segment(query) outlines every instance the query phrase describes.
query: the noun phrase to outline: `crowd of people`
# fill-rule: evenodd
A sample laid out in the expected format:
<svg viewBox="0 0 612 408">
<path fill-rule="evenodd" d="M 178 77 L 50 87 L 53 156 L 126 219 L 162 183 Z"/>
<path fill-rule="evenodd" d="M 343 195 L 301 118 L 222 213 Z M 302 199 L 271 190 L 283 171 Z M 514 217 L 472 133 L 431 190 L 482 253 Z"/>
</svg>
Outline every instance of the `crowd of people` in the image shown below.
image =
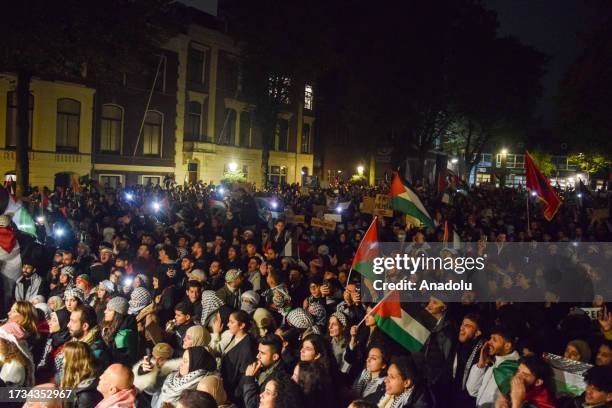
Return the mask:
<svg viewBox="0 0 612 408">
<path fill-rule="evenodd" d="M 342 185 L 326 190 L 285 186 L 259 192 L 195 184 L 182 186 L 139 186 L 124 188 L 35 189 L 23 199 L 37 223 L 37 238 L 20 231 L 7 215 L 0 216 L 0 242 L 14 235 L 21 252 L 21 274 L 11 288 L 3 288 L 6 320 L 0 328 L 0 380 L 5 387 L 35 387 L 39 389 L 75 389 L 71 406 L 79 408 L 142 407 L 332 408 L 519 407 L 612 407 L 612 316 L 607 311 L 603 288 L 610 287 L 609 270 L 580 263 L 580 256 L 572 255 L 577 268 L 586 268 L 594 288 L 592 303 L 565 303 L 559 297 L 540 302 L 482 302 L 468 297 L 460 304 L 433 297 L 418 307 L 435 321 L 428 338 L 419 352 L 409 352 L 379 327 L 371 311 L 374 303 L 364 303 L 360 274 L 349 271 L 357 249 L 373 216 L 359 210 L 364 197 L 387 192 L 387 186 Z M 590 242 L 612 242 L 612 225 L 608 219 L 594 217 L 590 208 L 610 207 L 609 192 L 594 193 L 588 206 L 568 197 L 552 222 L 545 222 L 534 206 L 530 220 L 525 213 L 525 190 L 475 187 L 455 194 L 451 203 L 443 202 L 435 191 L 418 189 L 435 222 L 436 230 L 407 225 L 404 215 L 377 218 L 380 242 L 411 242 L 417 245 L 442 241 L 445 222 L 466 242 L 546 242 L 575 242 L 587 249 Z M 545 351 L 590 366 L 584 375 L 585 390 L 575 395 L 559 393 Z M 536 287 L 541 284 L 535 271 L 510 265 L 487 278 L 502 285 Z M 335 230 L 312 227 L 309 221 L 332 202 L 347 203 Z M 580 307 L 600 307 L 600 315 L 593 320 Z M 612 260 L 612 248 L 597 255 Z M 303 222 L 292 224 L 293 215 L 304 215 Z M 59 406 L 59 401 L 48 401 L 46 407 Z"/>
</svg>

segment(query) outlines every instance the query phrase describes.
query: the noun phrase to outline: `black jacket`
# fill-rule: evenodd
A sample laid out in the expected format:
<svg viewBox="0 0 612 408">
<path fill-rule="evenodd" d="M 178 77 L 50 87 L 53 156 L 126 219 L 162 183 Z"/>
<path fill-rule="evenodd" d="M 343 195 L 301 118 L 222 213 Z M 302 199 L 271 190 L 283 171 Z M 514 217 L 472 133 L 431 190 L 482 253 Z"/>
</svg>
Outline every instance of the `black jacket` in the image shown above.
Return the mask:
<svg viewBox="0 0 612 408">
<path fill-rule="evenodd" d="M 457 348 L 451 363 L 454 364 L 454 360 L 457 360 L 454 377 L 452 379 L 452 399 L 456 408 L 471 408 L 475 406 L 476 399 L 469 395 L 465 387 L 469 373 L 472 366 L 477 363 L 480 355 L 480 351 L 483 345 L 483 340 L 479 337 L 463 344 L 459 344 Z"/>
<path fill-rule="evenodd" d="M 220 371 L 223 381 L 225 389 L 228 390 L 228 397 L 237 405 L 242 406 L 243 401 L 242 394 L 242 390 L 239 386 L 240 380 L 244 374 L 248 365 L 255 361 L 256 357 L 256 346 L 251 337 L 248 335 L 235 346 L 228 351 L 222 358 Z"/>
<path fill-rule="evenodd" d="M 398 408 L 430 408 L 434 407 L 432 398 L 430 393 L 428 389 L 424 386 L 417 385 L 414 388 L 407 402 Z M 378 389 L 375 393 L 369 395 L 366 400 L 375 404 L 378 405 L 379 401 L 384 397 L 385 393 L 385 387 L 383 383 Z"/>
<path fill-rule="evenodd" d="M 75 400 L 72 406 L 74 408 L 94 408 L 103 398 L 102 394 L 97 390 L 98 382 L 98 378 L 92 378 L 82 381 L 75 389 Z"/>
</svg>

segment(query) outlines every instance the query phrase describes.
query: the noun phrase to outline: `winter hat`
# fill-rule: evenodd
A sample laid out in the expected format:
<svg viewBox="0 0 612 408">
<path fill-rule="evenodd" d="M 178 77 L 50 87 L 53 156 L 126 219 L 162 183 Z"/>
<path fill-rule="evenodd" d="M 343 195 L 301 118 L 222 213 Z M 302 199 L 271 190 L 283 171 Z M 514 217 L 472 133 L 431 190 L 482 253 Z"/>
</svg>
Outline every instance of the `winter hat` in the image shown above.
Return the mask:
<svg viewBox="0 0 612 408">
<path fill-rule="evenodd" d="M 47 304 L 52 303 L 54 303 L 56 307 L 51 309 L 54 311 L 60 310 L 65 307 L 63 299 L 59 296 L 51 296 L 48 300 Z"/>
<path fill-rule="evenodd" d="M 138 287 L 132 291 L 131 296 L 129 303 L 128 314 L 131 315 L 136 315 L 138 312 L 151 303 L 152 299 L 151 295 L 148 290 L 142 287 Z"/>
<path fill-rule="evenodd" d="M 589 363 L 591 359 L 591 350 L 589 346 L 585 341 L 578 339 L 569 342 L 567 346 L 572 346 L 576 348 L 580 354 L 580 361 L 584 363 Z"/>
<path fill-rule="evenodd" d="M 63 266 L 60 270 L 60 274 L 67 274 L 72 280 L 74 277 L 74 275 L 76 271 L 74 267 L 69 265 L 65 265 L 67 266 Z"/>
<path fill-rule="evenodd" d="M 45 297 L 42 295 L 35 295 L 37 296 L 33 296 L 30 301 L 31 301 L 31 303 L 35 305 L 39 303 L 46 303 Z"/>
<path fill-rule="evenodd" d="M 189 273 L 189 280 L 196 280 L 200 282 L 204 282 L 205 280 L 205 274 L 203 270 L 199 269 L 195 269 Z"/>
<path fill-rule="evenodd" d="M 217 295 L 214 291 L 210 290 L 205 290 L 202 294 L 201 302 L 202 306 L 202 314 L 200 322 L 206 326 L 208 318 L 214 314 L 224 303 Z"/>
<path fill-rule="evenodd" d="M 289 324 L 294 327 L 300 329 L 306 329 L 310 328 L 314 326 L 314 322 L 310 314 L 302 308 L 297 308 L 290 311 L 287 315 L 286 319 Z"/>
<path fill-rule="evenodd" d="M 82 289 L 75 287 L 70 287 L 64 291 L 64 300 L 66 300 L 69 298 L 75 298 L 79 300 L 80 300 L 80 304 L 84 302 L 84 293 Z"/>
<path fill-rule="evenodd" d="M 259 304 L 260 299 L 260 295 L 254 291 L 252 290 L 247 290 L 249 291 L 245 291 L 241 296 L 241 299 L 243 302 L 246 301 L 256 306 Z"/>
<path fill-rule="evenodd" d="M 195 325 L 186 330 L 186 336 L 190 336 L 193 343 L 192 347 L 198 346 L 205 347 L 209 345 L 211 340 L 211 336 L 208 330 L 204 327 L 200 325 Z"/>
<path fill-rule="evenodd" d="M 76 283 L 78 283 L 80 282 L 85 284 L 88 289 L 89 289 L 91 285 L 91 281 L 90 277 L 86 274 L 80 274 L 76 279 Z"/>
<path fill-rule="evenodd" d="M 259 336 L 264 336 L 266 332 L 266 328 L 273 325 L 275 321 L 273 315 L 268 309 L 264 308 L 257 308 L 253 315 L 253 320 L 259 332 Z"/>
<path fill-rule="evenodd" d="M 49 320 L 52 312 L 51 309 L 46 303 L 42 302 L 43 303 L 37 303 L 34 307 L 39 310 L 41 310 L 44 314 L 44 316 L 45 320 Z"/>
<path fill-rule="evenodd" d="M 338 311 L 330 315 L 336 317 L 342 326 L 345 328 L 347 327 L 347 322 L 348 324 L 347 316 L 343 313 Z"/>
<path fill-rule="evenodd" d="M 154 347 L 152 351 L 152 353 L 153 357 L 158 358 L 168 359 L 172 357 L 174 353 L 174 351 L 172 347 L 167 343 L 157 343 Z"/>
<path fill-rule="evenodd" d="M 124 315 L 127 313 L 129 305 L 127 299 L 124 298 L 120 296 L 115 296 L 109 300 L 106 306 L 107 309 L 110 310 L 114 311 L 117 313 Z"/>
<path fill-rule="evenodd" d="M 225 276 L 225 281 L 228 283 L 233 281 L 240 277 L 242 272 L 238 269 L 231 269 L 229 270 L 228 270 Z"/>
<path fill-rule="evenodd" d="M 150 279 L 144 274 L 137 274 L 135 278 L 138 278 L 141 282 L 144 287 L 149 288 L 150 286 Z"/>
<path fill-rule="evenodd" d="M 105 290 L 106 293 L 110 295 L 111 294 L 115 292 L 115 287 L 113 283 L 109 280 L 102 280 L 104 281 L 100 282 L 99 287 L 100 287 Z"/>
</svg>

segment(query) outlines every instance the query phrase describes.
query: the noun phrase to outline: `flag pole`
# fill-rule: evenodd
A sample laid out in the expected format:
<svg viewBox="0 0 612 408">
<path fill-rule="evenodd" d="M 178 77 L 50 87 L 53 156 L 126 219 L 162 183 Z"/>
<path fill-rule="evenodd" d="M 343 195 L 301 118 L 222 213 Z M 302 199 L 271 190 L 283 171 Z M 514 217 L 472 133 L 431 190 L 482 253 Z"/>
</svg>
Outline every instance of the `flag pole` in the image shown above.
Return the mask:
<svg viewBox="0 0 612 408">
<path fill-rule="evenodd" d="M 362 241 L 359 246 L 357 250 L 355 256 L 359 252 L 359 248 L 363 242 L 363 240 L 368 233 L 372 226 L 373 224 L 374 226 L 377 220 L 377 216 L 374 216 L 374 217 L 370 225 L 366 231 L 362 238 Z M 346 282 L 347 282 L 347 286 L 350 281 L 351 274 L 352 274 L 353 267 L 352 264 L 348 274 Z"/>
<path fill-rule="evenodd" d="M 374 310 L 389 296 L 394 292 L 395 292 L 395 290 L 391 290 L 393 291 L 389 291 L 374 307 L 372 307 L 370 311 L 366 313 L 366 314 L 363 318 L 357 325 L 358 328 L 363 322 L 364 322 L 367 317 L 371 315 Z M 408 279 L 403 279 L 406 280 Z"/>
<path fill-rule="evenodd" d="M 530 224 L 529 205 L 529 201 L 530 191 L 526 189 L 527 193 L 526 198 L 526 206 L 527 224 L 527 234 L 530 235 L 531 235 L 530 230 Z"/>
</svg>

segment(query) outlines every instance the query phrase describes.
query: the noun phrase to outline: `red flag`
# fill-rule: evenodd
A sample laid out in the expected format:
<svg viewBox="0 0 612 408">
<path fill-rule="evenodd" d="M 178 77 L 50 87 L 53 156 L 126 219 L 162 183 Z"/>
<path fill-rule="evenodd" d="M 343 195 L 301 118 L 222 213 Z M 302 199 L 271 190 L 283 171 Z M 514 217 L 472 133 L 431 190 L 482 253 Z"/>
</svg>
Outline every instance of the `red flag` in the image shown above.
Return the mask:
<svg viewBox="0 0 612 408">
<path fill-rule="evenodd" d="M 544 216 L 549 222 L 554 217 L 561 204 L 561 200 L 551 186 L 550 182 L 538 169 L 528 151 L 525 151 L 526 186 L 529 191 L 536 192 L 539 199 L 545 203 L 546 207 L 544 211 Z"/>
<path fill-rule="evenodd" d="M 443 243 L 447 243 L 448 241 L 449 236 L 448 223 L 449 222 L 445 221 L 444 226 Z"/>
<path fill-rule="evenodd" d="M 75 175 L 72 175 L 71 182 L 71 187 L 74 193 L 75 192 L 81 192 L 81 188 L 79 183 Z"/>
</svg>

